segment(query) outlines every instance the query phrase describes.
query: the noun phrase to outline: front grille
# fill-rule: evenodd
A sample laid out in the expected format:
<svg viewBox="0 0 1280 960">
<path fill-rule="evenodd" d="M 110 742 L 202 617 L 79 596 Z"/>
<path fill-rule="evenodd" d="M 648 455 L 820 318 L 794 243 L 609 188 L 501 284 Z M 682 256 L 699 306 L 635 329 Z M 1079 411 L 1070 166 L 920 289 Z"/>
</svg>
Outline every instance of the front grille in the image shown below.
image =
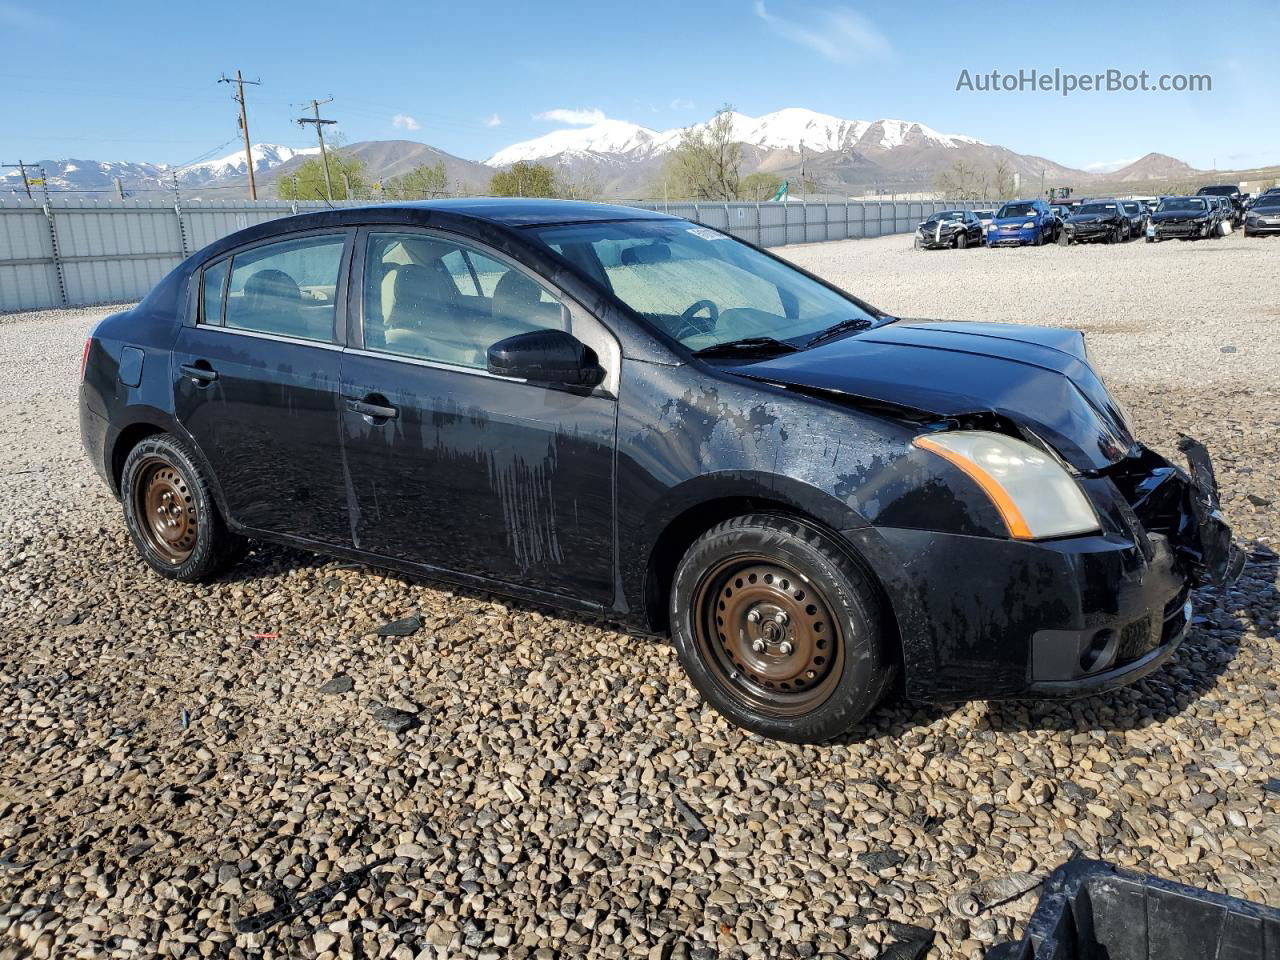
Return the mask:
<svg viewBox="0 0 1280 960">
<path fill-rule="evenodd" d="M 1158 639 L 1153 635 L 1151 618 L 1148 614 L 1139 620 L 1131 622 L 1122 629 L 1116 657 L 1118 662 L 1130 661 L 1138 658 L 1145 654 L 1155 647 Z"/>
</svg>

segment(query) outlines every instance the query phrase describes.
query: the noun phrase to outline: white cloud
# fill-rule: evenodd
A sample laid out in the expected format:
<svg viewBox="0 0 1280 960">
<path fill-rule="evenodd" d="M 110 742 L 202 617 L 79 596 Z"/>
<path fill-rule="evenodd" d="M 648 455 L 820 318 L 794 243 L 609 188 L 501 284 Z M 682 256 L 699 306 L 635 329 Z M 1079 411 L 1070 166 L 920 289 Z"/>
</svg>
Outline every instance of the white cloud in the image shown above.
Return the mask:
<svg viewBox="0 0 1280 960">
<path fill-rule="evenodd" d="M 30 9 L 25 5 L 0 2 L 0 23 L 7 24 L 15 28 L 37 31 L 47 31 L 56 29 L 60 26 L 56 21 L 40 12 Z"/>
<path fill-rule="evenodd" d="M 693 101 L 686 98 L 676 97 L 671 101 L 670 106 L 671 110 L 682 111 L 693 109 L 695 105 Z"/>
<path fill-rule="evenodd" d="M 392 117 L 392 125 L 397 129 L 403 129 L 411 131 L 416 131 L 420 129 L 420 124 L 414 117 L 404 114 L 397 114 Z"/>
<path fill-rule="evenodd" d="M 851 9 L 839 7 L 818 11 L 810 24 L 804 24 L 769 13 L 763 0 L 755 0 L 754 9 L 757 17 L 779 36 L 808 47 L 827 59 L 838 62 L 886 58 L 892 54 L 892 48 L 887 38 L 869 21 Z"/>
<path fill-rule="evenodd" d="M 534 120 L 543 120 L 578 126 L 587 126 L 606 120 L 605 114 L 597 108 L 585 109 L 556 108 L 534 115 Z"/>
<path fill-rule="evenodd" d="M 1135 156 L 1130 158 L 1116 161 L 1096 162 L 1085 165 L 1083 169 L 1089 172 L 1113 172 L 1137 161 L 1140 157 Z"/>
<path fill-rule="evenodd" d="M 502 123 L 502 119 L 499 114 L 493 113 L 484 121 L 485 127 L 499 127 Z"/>
</svg>

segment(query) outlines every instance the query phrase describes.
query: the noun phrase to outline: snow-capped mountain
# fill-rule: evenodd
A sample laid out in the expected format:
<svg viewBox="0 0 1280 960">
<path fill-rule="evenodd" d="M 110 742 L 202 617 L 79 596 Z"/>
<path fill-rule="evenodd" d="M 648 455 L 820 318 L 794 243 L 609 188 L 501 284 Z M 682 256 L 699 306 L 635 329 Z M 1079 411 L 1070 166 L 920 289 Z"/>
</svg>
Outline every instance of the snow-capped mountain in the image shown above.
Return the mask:
<svg viewBox="0 0 1280 960">
<path fill-rule="evenodd" d="M 918 123 L 893 119 L 849 120 L 801 108 L 787 108 L 758 117 L 732 113 L 732 137 L 736 141 L 765 150 L 785 150 L 818 153 L 856 148 L 888 150 L 914 143 L 951 149 L 964 145 L 985 145 L 982 141 L 964 135 L 944 134 Z M 669 151 L 679 143 L 683 130 L 679 128 L 659 132 L 627 121 L 607 119 L 588 126 L 562 129 L 502 149 L 485 161 L 488 166 L 503 167 L 522 160 L 529 162 L 563 157 L 580 158 L 589 156 L 624 161 L 646 160 Z"/>
<path fill-rule="evenodd" d="M 187 181 L 205 181 L 238 176 L 247 176 L 247 166 L 243 150 L 239 150 L 220 158 L 192 164 L 179 168 L 179 179 Z M 272 169 L 296 157 L 319 153 L 319 146 L 298 149 L 274 144 L 254 144 L 251 149 L 255 173 Z"/>
<path fill-rule="evenodd" d="M 226 182 L 238 181 L 248 175 L 244 152 L 240 150 L 219 158 L 181 166 L 143 162 L 118 162 L 75 159 L 41 161 L 27 166 L 27 177 L 36 178 L 40 167 L 44 168 L 49 189 L 53 192 L 74 192 L 82 196 L 105 195 L 114 197 L 117 177 L 128 196 L 169 191 L 175 171 L 181 189 L 196 191 L 217 187 Z M 318 152 L 318 147 L 298 149 L 274 144 L 257 144 L 252 147 L 255 174 L 264 174 L 296 157 Z M 4 170 L 0 180 L 0 195 L 24 195 L 21 174 L 19 170 Z"/>
</svg>

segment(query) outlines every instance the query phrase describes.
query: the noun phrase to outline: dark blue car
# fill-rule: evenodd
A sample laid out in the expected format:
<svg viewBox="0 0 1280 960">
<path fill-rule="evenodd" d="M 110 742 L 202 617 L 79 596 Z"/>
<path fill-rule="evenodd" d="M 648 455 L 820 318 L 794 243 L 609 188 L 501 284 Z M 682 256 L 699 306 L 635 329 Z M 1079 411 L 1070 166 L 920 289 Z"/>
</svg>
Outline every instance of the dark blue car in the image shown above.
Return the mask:
<svg viewBox="0 0 1280 960">
<path fill-rule="evenodd" d="M 1062 222 L 1048 204 L 1040 200 L 1018 200 L 1005 203 L 998 211 L 987 230 L 986 241 L 989 247 L 1006 246 L 1038 245 L 1056 241 L 1061 230 Z"/>
<path fill-rule="evenodd" d="M 767 253 L 723 233 L 653 211 L 568 201 L 471 198 L 323 211 L 267 222 L 218 240 L 181 264 L 137 306 L 102 320 L 85 346 L 79 415 L 86 453 L 115 495 L 141 558 L 162 576 L 187 582 L 214 579 L 244 554 L 250 537 L 617 620 L 637 632 L 670 637 L 695 687 L 732 721 L 763 735 L 808 743 L 843 734 L 893 689 L 932 700 L 1091 694 L 1140 679 L 1171 657 L 1190 624 L 1189 588 L 1205 580 L 1229 582 L 1242 562 L 1222 518 L 1208 453 L 1187 440 L 1188 473 L 1142 445 L 1089 362 L 1079 331 L 998 324 L 899 320 Z"/>
</svg>

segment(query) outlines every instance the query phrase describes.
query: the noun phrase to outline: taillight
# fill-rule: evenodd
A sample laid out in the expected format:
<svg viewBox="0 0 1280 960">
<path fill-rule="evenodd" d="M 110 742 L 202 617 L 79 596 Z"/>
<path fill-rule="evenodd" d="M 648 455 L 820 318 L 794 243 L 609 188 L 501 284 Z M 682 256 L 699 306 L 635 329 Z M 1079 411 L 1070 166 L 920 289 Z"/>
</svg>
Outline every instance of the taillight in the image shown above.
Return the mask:
<svg viewBox="0 0 1280 960">
<path fill-rule="evenodd" d="M 92 343 L 92 337 L 86 339 L 82 355 L 80 367 L 80 379 L 82 383 L 84 379 L 90 350 Z"/>
</svg>

